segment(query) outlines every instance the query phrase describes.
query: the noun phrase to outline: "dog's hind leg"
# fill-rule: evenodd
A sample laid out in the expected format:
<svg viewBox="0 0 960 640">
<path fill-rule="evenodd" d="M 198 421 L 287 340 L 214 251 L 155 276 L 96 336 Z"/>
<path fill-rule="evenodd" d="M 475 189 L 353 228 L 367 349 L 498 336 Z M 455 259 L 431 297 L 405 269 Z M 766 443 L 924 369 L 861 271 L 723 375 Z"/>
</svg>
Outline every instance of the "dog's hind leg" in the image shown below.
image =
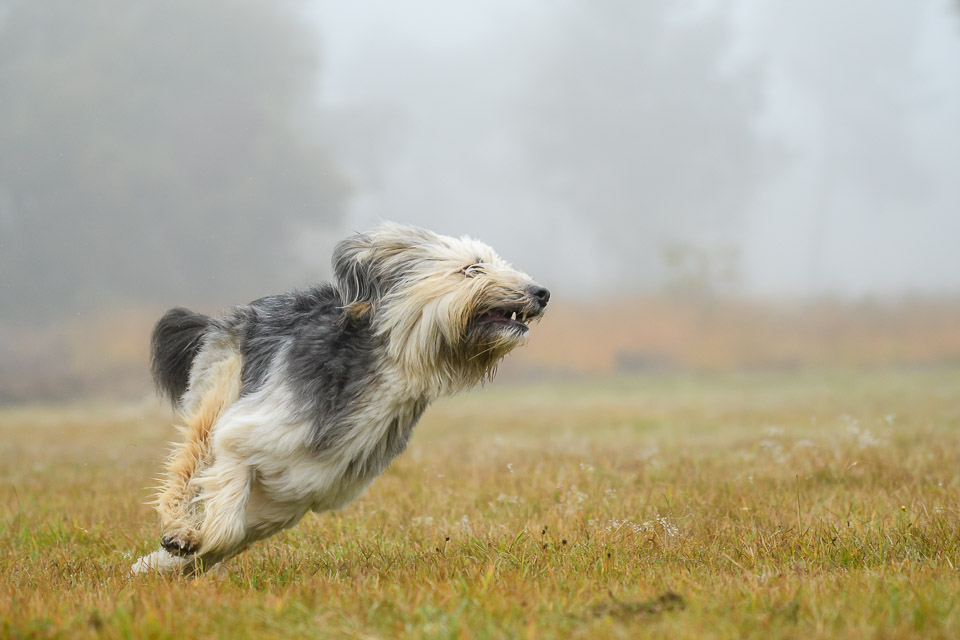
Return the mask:
<svg viewBox="0 0 960 640">
<path fill-rule="evenodd" d="M 180 428 L 185 439 L 174 450 L 167 462 L 164 482 L 156 500 L 161 523 L 161 546 L 175 556 L 192 555 L 202 546 L 200 530 L 204 514 L 200 484 L 196 481 L 202 471 L 212 463 L 211 437 L 216 422 L 225 409 L 238 399 L 240 393 L 242 361 L 240 355 L 232 345 L 216 345 L 204 350 L 198 358 L 191 376 L 191 385 L 184 402 L 184 425 Z"/>
</svg>

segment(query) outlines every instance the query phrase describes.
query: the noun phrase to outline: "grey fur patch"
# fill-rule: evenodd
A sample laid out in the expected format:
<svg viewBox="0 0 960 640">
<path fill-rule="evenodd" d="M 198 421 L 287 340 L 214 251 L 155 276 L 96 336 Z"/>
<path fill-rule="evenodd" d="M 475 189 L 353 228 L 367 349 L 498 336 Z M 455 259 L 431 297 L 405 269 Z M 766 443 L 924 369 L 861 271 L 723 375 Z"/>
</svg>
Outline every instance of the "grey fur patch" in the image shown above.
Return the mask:
<svg viewBox="0 0 960 640">
<path fill-rule="evenodd" d="M 348 464 L 345 472 L 347 476 L 359 479 L 375 477 L 381 474 L 393 459 L 405 451 L 414 427 L 425 410 L 428 404 L 424 399 L 415 403 L 411 413 L 407 415 L 401 414 L 392 421 L 386 433 L 374 449 L 363 453 Z"/>
<path fill-rule="evenodd" d="M 368 318 L 358 318 L 346 312 L 340 292 L 330 284 L 321 284 L 306 290 L 266 297 L 236 308 L 217 319 L 218 329 L 236 335 L 243 360 L 241 396 L 249 395 L 262 389 L 269 376 L 275 374 L 293 394 L 298 418 L 313 424 L 311 439 L 312 448 L 319 457 L 338 451 L 346 441 L 355 425 L 348 419 L 364 401 L 364 396 L 376 387 L 377 372 L 375 365 L 382 360 L 380 340 L 373 335 Z M 426 406 L 425 401 L 414 417 L 389 430 L 376 449 L 377 455 L 389 456 L 383 465 L 366 460 L 356 463 L 363 467 L 374 466 L 382 470 L 390 459 L 404 450 L 413 423 Z"/>
</svg>

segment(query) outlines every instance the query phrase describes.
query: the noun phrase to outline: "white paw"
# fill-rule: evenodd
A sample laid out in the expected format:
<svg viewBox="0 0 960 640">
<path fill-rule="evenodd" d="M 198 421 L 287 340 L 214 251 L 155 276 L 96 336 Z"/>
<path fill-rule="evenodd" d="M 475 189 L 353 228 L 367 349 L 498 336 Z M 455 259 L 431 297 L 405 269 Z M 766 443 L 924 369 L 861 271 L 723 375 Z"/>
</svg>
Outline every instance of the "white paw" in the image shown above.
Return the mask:
<svg viewBox="0 0 960 640">
<path fill-rule="evenodd" d="M 142 557 L 130 567 L 134 575 L 154 572 L 161 573 L 167 573 L 182 572 L 185 566 L 191 563 L 189 559 L 177 557 L 162 548 Z"/>
</svg>

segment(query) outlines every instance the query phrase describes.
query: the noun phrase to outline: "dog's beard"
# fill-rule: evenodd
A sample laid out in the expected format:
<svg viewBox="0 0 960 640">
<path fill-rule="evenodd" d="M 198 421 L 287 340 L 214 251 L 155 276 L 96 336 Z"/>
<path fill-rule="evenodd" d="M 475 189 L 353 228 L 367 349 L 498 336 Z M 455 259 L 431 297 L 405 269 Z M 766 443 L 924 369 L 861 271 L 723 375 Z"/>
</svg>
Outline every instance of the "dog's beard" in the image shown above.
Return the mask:
<svg viewBox="0 0 960 640">
<path fill-rule="evenodd" d="M 477 356 L 484 353 L 499 354 L 495 357 L 501 357 L 514 348 L 521 345 L 526 341 L 529 330 L 526 326 L 518 322 L 510 321 L 492 321 L 474 327 L 466 342 L 466 348 L 472 355 Z"/>
<path fill-rule="evenodd" d="M 477 315 L 469 325 L 460 346 L 461 360 L 470 364 L 471 368 L 483 370 L 486 375 L 492 375 L 499 361 L 511 351 L 526 342 L 530 329 L 529 323 L 538 317 L 525 311 L 521 306 L 502 306 L 492 308 Z"/>
</svg>

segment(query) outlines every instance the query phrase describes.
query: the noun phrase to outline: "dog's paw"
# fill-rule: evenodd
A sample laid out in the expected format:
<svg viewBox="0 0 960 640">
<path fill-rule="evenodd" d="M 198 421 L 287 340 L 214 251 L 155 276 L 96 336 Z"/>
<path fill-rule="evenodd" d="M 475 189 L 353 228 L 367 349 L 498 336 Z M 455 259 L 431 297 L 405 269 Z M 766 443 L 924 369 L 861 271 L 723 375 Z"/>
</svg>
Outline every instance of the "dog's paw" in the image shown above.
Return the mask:
<svg viewBox="0 0 960 640">
<path fill-rule="evenodd" d="M 152 573 L 171 574 L 184 574 L 189 569 L 192 562 L 189 560 L 175 556 L 163 549 L 160 549 L 140 558 L 131 568 L 133 574 L 136 575 Z"/>
<path fill-rule="evenodd" d="M 195 554 L 201 546 L 195 536 L 185 535 L 166 535 L 161 538 L 160 544 L 162 548 L 172 555 L 180 557 L 189 556 Z"/>
</svg>

